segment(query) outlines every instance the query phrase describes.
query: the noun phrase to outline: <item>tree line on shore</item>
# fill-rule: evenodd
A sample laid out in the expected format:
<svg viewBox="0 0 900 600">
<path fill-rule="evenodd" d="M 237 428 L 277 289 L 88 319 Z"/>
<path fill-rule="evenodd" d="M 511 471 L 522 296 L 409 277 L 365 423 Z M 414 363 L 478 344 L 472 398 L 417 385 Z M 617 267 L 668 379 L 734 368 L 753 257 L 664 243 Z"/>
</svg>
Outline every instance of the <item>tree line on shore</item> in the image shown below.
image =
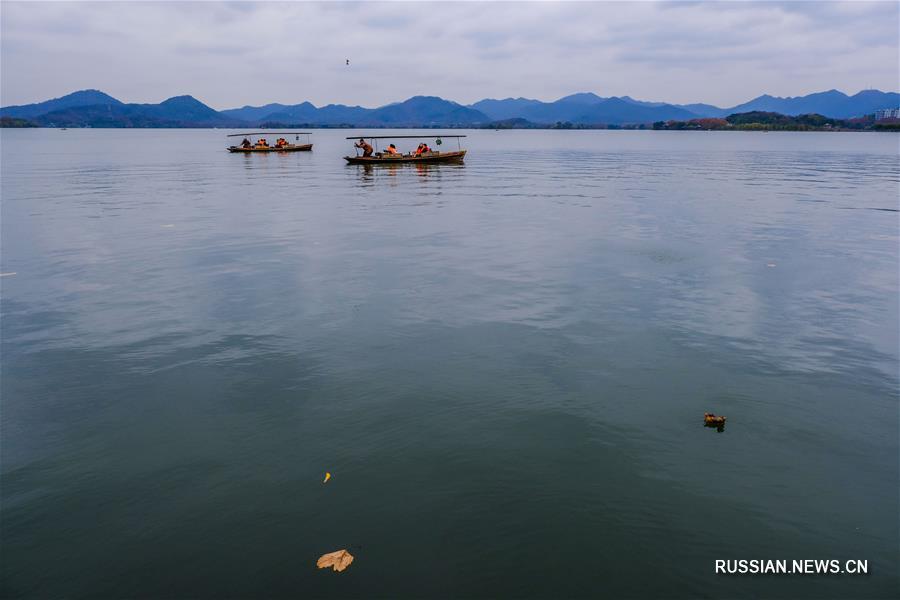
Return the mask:
<svg viewBox="0 0 900 600">
<path fill-rule="evenodd" d="M 776 112 L 753 111 L 749 112 L 733 114 L 723 118 L 701 118 L 684 121 L 655 121 L 651 127 L 655 130 L 732 130 L 755 131 L 858 131 L 863 130 L 900 131 L 900 119 L 888 119 L 876 120 L 874 114 L 852 119 L 836 119 L 817 114 L 805 114 L 794 116 L 784 115 Z"/>
<path fill-rule="evenodd" d="M 575 129 L 688 130 L 789 131 L 900 131 L 900 118 L 876 120 L 874 115 L 850 119 L 836 119 L 817 114 L 807 114 L 795 116 L 784 115 L 776 112 L 752 111 L 733 114 L 723 118 L 699 118 L 681 121 L 673 120 L 649 123 L 617 124 L 587 124 L 557 121 L 551 124 L 534 123 L 520 118 L 502 120 L 483 124 L 478 128 L 487 129 L 555 129 L 570 130 Z M 298 127 L 315 128 L 353 128 L 354 124 L 346 123 L 335 125 L 319 125 L 308 123 L 294 123 L 266 122 L 261 125 L 266 128 Z M 0 128 L 20 128 L 39 127 L 40 125 L 23 118 L 7 117 L 0 117 Z M 441 128 L 455 128 L 445 126 Z"/>
</svg>

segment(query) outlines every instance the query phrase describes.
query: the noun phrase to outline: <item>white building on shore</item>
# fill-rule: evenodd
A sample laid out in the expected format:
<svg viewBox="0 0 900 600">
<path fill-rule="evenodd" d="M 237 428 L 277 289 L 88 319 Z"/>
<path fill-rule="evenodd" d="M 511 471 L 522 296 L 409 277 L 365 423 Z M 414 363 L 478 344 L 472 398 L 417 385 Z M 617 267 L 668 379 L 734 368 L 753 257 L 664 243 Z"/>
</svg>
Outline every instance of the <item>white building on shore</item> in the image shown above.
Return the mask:
<svg viewBox="0 0 900 600">
<path fill-rule="evenodd" d="M 892 108 L 890 109 L 882 109 L 875 111 L 874 116 L 875 120 L 892 119 L 896 119 L 900 118 L 900 108 Z"/>
</svg>

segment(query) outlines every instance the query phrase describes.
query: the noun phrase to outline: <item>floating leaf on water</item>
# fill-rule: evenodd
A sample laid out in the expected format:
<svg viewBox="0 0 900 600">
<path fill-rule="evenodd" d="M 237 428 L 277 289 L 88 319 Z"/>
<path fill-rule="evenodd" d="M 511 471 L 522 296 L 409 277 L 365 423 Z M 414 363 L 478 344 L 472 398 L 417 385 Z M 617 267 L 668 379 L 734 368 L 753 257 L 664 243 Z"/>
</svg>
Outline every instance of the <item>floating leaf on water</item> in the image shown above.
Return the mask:
<svg viewBox="0 0 900 600">
<path fill-rule="evenodd" d="M 336 551 L 322 555 L 317 561 L 317 567 L 321 569 L 322 568 L 333 567 L 334 571 L 340 572 L 344 570 L 353 562 L 354 558 L 346 549 Z"/>
<path fill-rule="evenodd" d="M 326 483 L 331 477 L 330 471 L 325 473 L 325 479 L 324 477 L 323 483 Z"/>
</svg>

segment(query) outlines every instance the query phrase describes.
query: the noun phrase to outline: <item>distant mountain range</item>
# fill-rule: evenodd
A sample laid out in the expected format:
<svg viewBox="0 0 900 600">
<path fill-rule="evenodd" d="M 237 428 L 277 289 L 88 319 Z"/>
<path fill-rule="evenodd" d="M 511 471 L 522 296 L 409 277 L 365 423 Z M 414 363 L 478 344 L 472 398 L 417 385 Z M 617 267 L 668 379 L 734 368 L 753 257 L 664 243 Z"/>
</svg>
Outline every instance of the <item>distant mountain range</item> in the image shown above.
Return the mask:
<svg viewBox="0 0 900 600">
<path fill-rule="evenodd" d="M 701 116 L 683 108 L 664 103 L 639 102 L 627 97 L 602 98 L 592 93 L 577 93 L 549 103 L 523 98 L 500 100 L 486 99 L 473 104 L 472 108 L 480 110 L 493 120 L 521 118 L 533 123 L 570 122 L 576 124 L 606 124 L 647 123 L 662 120 L 687 119 Z"/>
<path fill-rule="evenodd" d="M 0 108 L 0 117 L 24 118 L 40 126 L 71 127 L 228 127 L 241 127 L 247 123 L 226 116 L 190 96 L 173 97 L 158 104 L 126 104 L 98 90 L 82 90 L 59 98 L 33 104 Z"/>
<path fill-rule="evenodd" d="M 636 100 L 630 97 L 601 97 L 592 93 L 578 93 L 550 102 L 524 98 L 485 99 L 468 106 L 433 96 L 416 96 L 404 101 L 373 108 L 333 104 L 317 107 L 308 102 L 290 105 L 276 103 L 217 111 L 190 96 L 177 96 L 156 104 L 126 104 L 98 90 L 82 90 L 62 97 L 33 104 L 0 108 L 0 117 L 23 119 L 40 126 L 67 127 L 229 127 L 301 125 L 311 126 L 398 127 L 456 127 L 487 126 L 493 123 L 514 123 L 521 126 L 566 123 L 578 125 L 618 125 L 712 117 L 755 111 L 777 112 L 785 115 L 816 114 L 843 119 L 867 115 L 879 109 L 900 107 L 900 93 L 866 90 L 850 96 L 836 90 L 785 98 L 762 95 L 748 102 L 729 108 L 722 108 L 707 104 L 690 104 L 684 105 Z"/>
<path fill-rule="evenodd" d="M 318 109 L 308 101 L 295 105 L 270 104 L 265 107 L 252 107 L 224 110 L 221 114 L 253 124 L 271 123 L 327 125 L 333 126 L 343 124 L 372 127 L 439 126 L 455 125 L 462 126 L 488 123 L 493 120 L 478 110 L 436 97 L 416 96 L 405 101 L 371 109 L 361 107 L 330 104 Z"/>
</svg>

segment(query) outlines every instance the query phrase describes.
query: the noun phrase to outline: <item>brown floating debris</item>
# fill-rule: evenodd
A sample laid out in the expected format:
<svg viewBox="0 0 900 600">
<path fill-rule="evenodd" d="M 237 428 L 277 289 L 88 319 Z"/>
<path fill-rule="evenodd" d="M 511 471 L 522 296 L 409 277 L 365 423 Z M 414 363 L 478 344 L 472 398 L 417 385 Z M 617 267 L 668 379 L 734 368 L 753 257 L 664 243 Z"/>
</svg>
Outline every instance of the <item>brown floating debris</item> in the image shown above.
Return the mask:
<svg viewBox="0 0 900 600">
<path fill-rule="evenodd" d="M 705 424 L 714 425 L 724 424 L 726 420 L 726 417 L 718 415 L 711 413 L 705 413 L 704 418 Z"/>
<path fill-rule="evenodd" d="M 344 570 L 353 562 L 354 558 L 345 548 L 341 550 L 325 554 L 320 557 L 317 562 L 317 567 L 321 569 L 322 568 L 333 567 L 334 571 L 340 572 Z"/>
<path fill-rule="evenodd" d="M 726 420 L 726 416 L 717 415 L 710 413 L 704 413 L 704 422 L 705 426 L 710 427 L 716 427 L 719 431 L 723 430 Z"/>
</svg>

